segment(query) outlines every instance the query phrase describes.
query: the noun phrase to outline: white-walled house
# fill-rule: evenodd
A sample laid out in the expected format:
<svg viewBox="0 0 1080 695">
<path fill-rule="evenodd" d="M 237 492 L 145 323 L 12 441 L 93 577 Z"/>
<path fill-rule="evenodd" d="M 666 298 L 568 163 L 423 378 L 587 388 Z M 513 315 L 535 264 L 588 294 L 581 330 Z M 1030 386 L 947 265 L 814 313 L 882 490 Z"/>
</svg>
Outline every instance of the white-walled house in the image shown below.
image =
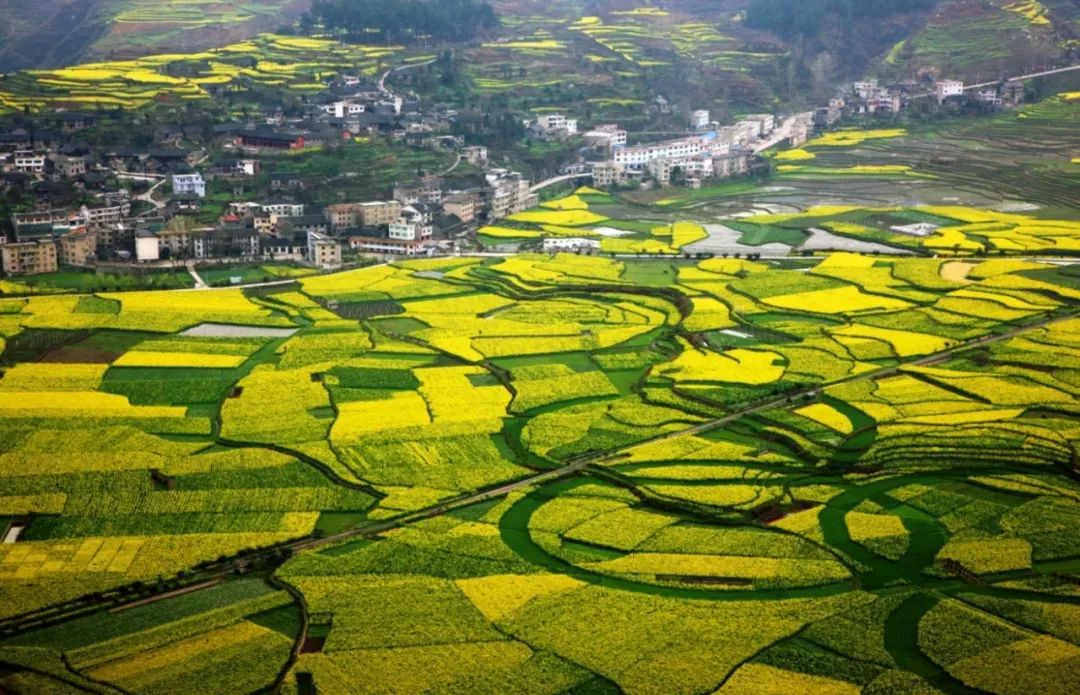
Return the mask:
<svg viewBox="0 0 1080 695">
<path fill-rule="evenodd" d="M 173 174 L 171 178 L 172 189 L 174 194 L 184 194 L 189 193 L 194 194 L 201 198 L 206 196 L 206 184 L 201 174 L 196 173 L 190 174 Z"/>
</svg>

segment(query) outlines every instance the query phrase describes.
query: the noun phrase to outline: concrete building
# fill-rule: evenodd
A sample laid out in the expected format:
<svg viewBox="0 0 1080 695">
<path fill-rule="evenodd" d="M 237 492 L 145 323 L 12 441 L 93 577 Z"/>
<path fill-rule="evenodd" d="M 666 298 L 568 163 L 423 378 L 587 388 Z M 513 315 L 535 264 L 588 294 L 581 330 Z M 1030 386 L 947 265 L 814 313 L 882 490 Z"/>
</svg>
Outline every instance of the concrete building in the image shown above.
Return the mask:
<svg viewBox="0 0 1080 695">
<path fill-rule="evenodd" d="M 191 254 L 191 240 L 189 231 L 185 228 L 181 227 L 176 227 L 172 229 L 165 228 L 154 233 L 158 241 L 158 253 L 164 257 L 166 249 L 169 257 L 185 257 Z M 138 251 L 138 237 L 136 237 L 136 251 Z"/>
<path fill-rule="evenodd" d="M 748 122 L 758 124 L 756 130 L 758 137 L 765 137 L 771 134 L 775 128 L 776 123 L 774 114 L 754 114 L 745 117 L 741 122 Z"/>
<path fill-rule="evenodd" d="M 964 82 L 956 80 L 941 80 L 935 84 L 937 96 L 939 103 L 944 103 L 948 98 L 962 96 L 964 92 Z"/>
<path fill-rule="evenodd" d="M 159 237 L 149 230 L 143 229 L 135 232 L 135 256 L 137 261 L 142 262 L 148 262 L 160 260 L 161 243 Z"/>
<path fill-rule="evenodd" d="M 396 221 L 401 216 L 402 203 L 397 200 L 388 201 L 371 201 L 357 204 L 358 226 L 365 228 L 371 228 L 384 226 Z"/>
<path fill-rule="evenodd" d="M 307 260 L 318 268 L 329 270 L 341 268 L 342 262 L 341 246 L 338 241 L 320 233 L 309 231 L 307 235 Z"/>
<path fill-rule="evenodd" d="M 433 252 L 433 248 L 419 241 L 354 236 L 349 239 L 350 248 L 356 251 L 399 256 L 413 256 L 429 254 Z"/>
<path fill-rule="evenodd" d="M 273 217 L 299 217 L 305 215 L 305 205 L 301 203 L 296 203 L 289 201 L 277 201 L 264 203 L 259 206 L 263 214 Z"/>
<path fill-rule="evenodd" d="M 677 175 L 683 178 L 711 178 L 713 174 L 713 159 L 708 156 L 699 156 L 681 159 L 659 159 L 650 161 L 647 167 L 649 174 L 662 186 L 671 185 L 673 178 Z"/>
<path fill-rule="evenodd" d="M 841 99 L 830 99 L 828 106 L 817 108 L 814 113 L 814 124 L 818 127 L 829 127 L 839 120 L 842 115 L 845 105 L 845 101 Z"/>
<path fill-rule="evenodd" d="M 486 165 L 488 158 L 488 151 L 486 147 L 478 146 L 468 146 L 462 149 L 462 154 L 466 161 L 471 165 L 479 167 Z"/>
<path fill-rule="evenodd" d="M 71 179 L 86 174 L 86 161 L 84 157 L 57 155 L 52 155 L 52 160 L 55 172 L 64 178 Z"/>
<path fill-rule="evenodd" d="M 862 82 L 854 82 L 852 90 L 855 95 L 861 99 L 869 99 L 877 95 L 878 87 L 878 83 L 876 79 L 872 79 Z"/>
<path fill-rule="evenodd" d="M 24 150 L 22 151 L 17 151 L 13 154 L 12 159 L 14 170 L 22 173 L 36 175 L 44 174 L 46 165 L 46 155 Z"/>
<path fill-rule="evenodd" d="M 348 203 L 341 204 L 332 204 L 325 207 L 324 213 L 331 229 L 335 231 L 356 228 L 359 224 L 359 216 L 356 204 Z"/>
<path fill-rule="evenodd" d="M 622 166 L 613 161 L 597 162 L 592 166 L 593 180 L 593 186 L 600 188 L 606 188 L 620 183 L 622 176 Z"/>
<path fill-rule="evenodd" d="M 543 135 L 550 137 L 568 137 L 578 133 L 577 119 L 568 118 L 562 113 L 543 114 L 537 118 L 535 124 L 535 128 Z"/>
<path fill-rule="evenodd" d="M 737 151 L 724 155 L 717 156 L 713 158 L 713 176 L 716 178 L 725 179 L 749 173 L 750 153 L 742 151 Z"/>
<path fill-rule="evenodd" d="M 694 137 L 676 140 L 617 148 L 614 153 L 613 161 L 625 168 L 632 169 L 644 169 L 648 163 L 654 160 L 691 157 L 701 154 L 705 149 L 702 138 Z"/>
<path fill-rule="evenodd" d="M 609 153 L 616 148 L 625 146 L 627 142 L 627 132 L 614 124 L 606 124 L 597 127 L 583 134 L 586 145 L 593 148 L 605 150 Z"/>
<path fill-rule="evenodd" d="M 4 274 L 9 276 L 37 274 L 57 271 L 57 244 L 50 239 L 40 239 L 35 241 L 17 242 L 0 245 L 0 257 Z"/>
<path fill-rule="evenodd" d="M 364 104 L 345 101 L 337 101 L 329 104 L 326 104 L 321 107 L 322 111 L 330 115 L 331 117 L 340 119 L 352 116 L 356 116 L 366 111 L 366 107 Z"/>
<path fill-rule="evenodd" d="M 431 216 L 425 211 L 414 206 L 406 206 L 402 209 L 400 218 L 388 226 L 390 239 L 405 241 L 425 241 L 431 238 L 433 231 Z"/>
<path fill-rule="evenodd" d="M 699 109 L 691 112 L 689 119 L 689 125 L 691 130 L 706 130 L 711 126 L 710 113 L 708 110 Z"/>
<path fill-rule="evenodd" d="M 78 232 L 71 232 L 59 237 L 58 242 L 58 259 L 60 264 L 72 266 L 87 266 L 96 254 L 96 237 L 83 231 Z"/>
<path fill-rule="evenodd" d="M 89 229 L 98 230 L 118 224 L 130 216 L 130 199 L 124 198 L 111 201 L 107 200 L 103 202 L 81 207 L 79 215 L 85 220 Z"/>
<path fill-rule="evenodd" d="M 539 201 L 538 195 L 531 192 L 529 181 L 519 173 L 501 169 L 490 171 L 486 177 L 489 186 L 485 191 L 489 220 L 494 221 L 536 206 Z"/>
<path fill-rule="evenodd" d="M 472 194 L 464 193 L 460 193 L 447 197 L 442 204 L 442 210 L 447 215 L 453 215 L 459 218 L 463 222 L 470 222 L 476 218 L 476 198 Z"/>
<path fill-rule="evenodd" d="M 395 185 L 392 195 L 393 199 L 404 205 L 419 203 L 440 203 L 442 199 L 442 179 L 438 176 L 431 175 L 421 178 L 418 184 L 409 186 Z"/>
<path fill-rule="evenodd" d="M 201 174 L 197 173 L 189 174 L 173 174 L 171 177 L 172 193 L 177 194 L 193 194 L 201 198 L 206 196 L 206 184 Z"/>
<path fill-rule="evenodd" d="M 47 210 L 13 214 L 11 220 L 15 241 L 22 241 L 35 240 L 39 238 L 52 237 L 75 231 L 85 231 L 87 226 L 86 218 L 78 213 L 73 213 L 65 209 Z"/>
<path fill-rule="evenodd" d="M 220 228 L 197 230 L 190 233 L 192 256 L 199 259 L 208 258 L 250 258 L 260 256 L 260 237 L 253 227 L 224 227 Z"/>
</svg>

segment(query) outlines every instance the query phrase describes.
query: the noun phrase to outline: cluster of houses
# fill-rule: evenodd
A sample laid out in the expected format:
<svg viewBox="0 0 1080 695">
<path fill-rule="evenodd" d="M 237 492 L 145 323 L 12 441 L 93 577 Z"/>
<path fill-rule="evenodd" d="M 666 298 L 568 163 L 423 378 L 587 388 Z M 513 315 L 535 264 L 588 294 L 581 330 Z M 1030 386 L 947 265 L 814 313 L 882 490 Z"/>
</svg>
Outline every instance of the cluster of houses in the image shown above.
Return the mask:
<svg viewBox="0 0 1080 695">
<path fill-rule="evenodd" d="M 583 134 L 585 141 L 595 159 L 587 164 L 596 186 L 606 187 L 650 179 L 662 186 L 677 183 L 698 189 L 708 179 L 723 179 L 749 174 L 761 161 L 758 155 L 764 149 L 785 140 L 794 146 L 804 143 L 813 128 L 812 113 L 798 114 L 781 121 L 773 114 L 757 114 L 744 117 L 732 126 L 722 126 L 711 120 L 707 110 L 695 110 L 690 114 L 689 125 L 694 134 L 682 138 L 632 145 L 627 145 L 627 132 L 616 125 L 602 125 Z"/>
<path fill-rule="evenodd" d="M 529 180 L 516 171 L 488 167 L 483 174 L 465 180 L 473 184 L 465 188 L 452 187 L 442 176 L 430 175 L 395 187 L 386 199 L 318 205 L 301 202 L 304 178 L 287 172 L 276 172 L 269 177 L 269 193 L 260 199 L 232 202 L 214 224 L 198 225 L 188 213 L 196 211 L 207 194 L 208 181 L 203 172 L 178 170 L 157 180 L 171 184 L 167 203 L 146 198 L 149 211 L 133 216 L 131 192 L 125 187 L 95 195 L 92 203 L 74 206 L 46 207 L 10 215 L 11 238 L 0 237 L 0 256 L 5 275 L 23 275 L 53 272 L 59 265 L 89 266 L 101 261 L 152 263 L 164 261 L 255 260 L 264 259 L 297 261 L 325 269 L 341 267 L 344 248 L 357 252 L 414 256 L 452 248 L 456 239 L 474 228 L 481 220 L 491 222 L 538 205 Z M 224 176 L 234 180 L 259 174 L 260 160 L 246 157 L 230 165 L 207 167 L 208 176 Z M 479 164 L 486 163 L 487 149 L 473 146 L 466 155 Z M 25 159 L 13 154 L 12 161 Z"/>
<path fill-rule="evenodd" d="M 934 82 L 932 91 L 927 91 L 926 84 L 910 81 L 882 84 L 876 79 L 854 82 L 842 96 L 831 100 L 828 105 L 818 108 L 815 113 L 815 123 L 822 127 L 831 126 L 842 117 L 897 114 L 909 106 L 912 100 L 923 98 L 935 98 L 939 105 L 973 102 L 991 108 L 1003 108 L 1019 106 L 1024 102 L 1024 82 L 1017 80 L 1005 80 L 973 89 L 960 80 L 941 79 Z"/>
<path fill-rule="evenodd" d="M 287 116 L 282 108 L 270 105 L 243 122 L 164 126 L 155 134 L 153 146 L 92 148 L 77 141 L 80 131 L 94 126 L 101 114 L 54 113 L 51 129 L 19 128 L 0 133 L 0 190 L 13 186 L 32 193 L 33 210 L 12 214 L 8 237 L 0 236 L 2 271 L 9 275 L 44 273 L 63 265 L 84 266 L 103 261 L 154 263 L 168 260 L 249 259 L 291 259 L 326 269 L 341 266 L 344 251 L 415 256 L 453 247 L 456 240 L 484 222 L 490 223 L 535 206 L 539 200 L 526 175 L 489 166 L 487 148 L 467 145 L 458 133 L 479 127 L 483 115 L 439 105 L 424 106 L 414 94 L 396 94 L 367 78 L 342 75 Z M 686 113 L 687 134 L 676 139 L 629 145 L 627 131 L 616 124 L 602 124 L 580 132 L 578 120 L 558 112 L 544 113 L 524 123 L 528 137 L 544 140 L 580 138 L 584 146 L 576 163 L 564 167 L 563 174 L 591 174 L 597 188 L 647 181 L 699 188 L 704 181 L 746 175 L 765 163 L 759 153 L 777 144 L 802 145 L 816 127 L 828 127 L 844 116 L 897 113 L 915 98 L 936 96 L 940 103 L 972 99 L 995 107 L 1022 102 L 1023 85 L 1004 82 L 976 92 L 955 80 L 939 80 L 931 93 L 920 94 L 917 83 L 882 84 L 866 79 L 817 110 L 779 118 L 771 114 L 746 115 L 733 125 L 721 126 L 703 108 Z M 375 136 L 419 147 L 451 150 L 481 172 L 449 181 L 439 176 L 424 176 L 395 189 L 382 199 L 314 205 L 301 192 L 308 181 L 294 173 L 278 171 L 262 176 L 262 157 L 297 152 L 360 136 Z M 232 185 L 234 203 L 211 225 L 196 224 L 212 183 L 221 191 Z M 670 105 L 659 96 L 650 108 L 671 114 Z M 202 142 L 207 151 L 181 147 L 192 140 Z M 227 155 L 209 163 L 208 151 Z M 251 178 L 261 181 L 252 200 Z"/>
<path fill-rule="evenodd" d="M 154 147 L 119 146 L 102 152 L 71 143 L 73 133 L 94 125 L 94 115 L 58 114 L 62 129 L 34 132 L 33 128 L 0 132 L 0 185 L 19 185 L 36 194 L 33 211 L 12 214 L 7 238 L 0 231 L 0 254 L 6 276 L 52 272 L 60 265 L 87 266 L 106 261 L 144 263 L 184 260 L 293 260 L 328 269 L 341 266 L 343 251 L 400 255 L 428 254 L 447 247 L 482 221 L 492 222 L 538 204 L 527 177 L 515 171 L 489 167 L 486 147 L 465 145 L 462 138 L 445 134 L 459 114 L 442 106 L 422 111 L 415 95 L 400 96 L 365 78 L 343 76 L 330 83 L 328 91 L 309 99 L 302 117 L 287 118 L 281 110 L 270 106 L 244 123 L 233 122 L 200 127 L 164 126 L 156 133 Z M 483 173 L 456 179 L 456 186 L 435 175 L 395 187 L 385 199 L 314 206 L 303 190 L 310 181 L 294 173 L 277 171 L 262 176 L 262 157 L 303 150 L 362 135 L 376 135 L 414 146 L 451 149 Z M 244 200 L 252 191 L 262 194 L 252 202 L 233 202 L 213 224 L 197 224 L 195 214 L 203 210 L 211 181 L 219 191 L 231 188 L 234 199 Z M 226 156 L 210 163 L 204 151 L 187 151 L 179 145 L 196 139 Z M 65 189 L 66 195 L 50 195 L 50 183 Z M 132 212 L 134 199 L 140 199 L 140 211 Z M 141 195 L 131 192 L 164 185 Z"/>
</svg>

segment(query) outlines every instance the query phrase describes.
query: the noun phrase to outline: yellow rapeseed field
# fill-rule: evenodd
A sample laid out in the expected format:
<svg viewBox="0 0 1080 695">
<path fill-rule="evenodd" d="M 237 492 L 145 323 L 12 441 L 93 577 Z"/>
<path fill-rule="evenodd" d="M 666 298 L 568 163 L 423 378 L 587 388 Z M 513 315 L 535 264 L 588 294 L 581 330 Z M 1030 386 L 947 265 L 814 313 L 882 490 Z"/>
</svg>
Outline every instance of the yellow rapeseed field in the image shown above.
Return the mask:
<svg viewBox="0 0 1080 695">
<path fill-rule="evenodd" d="M 544 574 L 514 575 L 510 574 L 456 580 L 457 586 L 488 620 L 496 621 L 515 612 L 534 598 L 571 590 L 583 586 L 583 582 L 561 574 Z"/>
<path fill-rule="evenodd" d="M 794 413 L 813 420 L 842 434 L 850 434 L 854 428 L 848 417 L 830 405 L 823 403 L 815 403 L 797 409 Z"/>
<path fill-rule="evenodd" d="M 132 350 L 122 355 L 113 362 L 113 366 L 124 367 L 173 367 L 196 368 L 234 368 L 240 366 L 247 358 L 243 356 L 216 354 L 209 354 L 178 352 L 167 352 Z"/>
<path fill-rule="evenodd" d="M 765 298 L 764 303 L 781 308 L 824 314 L 838 314 L 857 313 L 877 310 L 888 311 L 906 308 L 910 306 L 908 302 L 895 298 L 866 294 L 853 285 L 829 289 L 795 293 Z"/>
</svg>

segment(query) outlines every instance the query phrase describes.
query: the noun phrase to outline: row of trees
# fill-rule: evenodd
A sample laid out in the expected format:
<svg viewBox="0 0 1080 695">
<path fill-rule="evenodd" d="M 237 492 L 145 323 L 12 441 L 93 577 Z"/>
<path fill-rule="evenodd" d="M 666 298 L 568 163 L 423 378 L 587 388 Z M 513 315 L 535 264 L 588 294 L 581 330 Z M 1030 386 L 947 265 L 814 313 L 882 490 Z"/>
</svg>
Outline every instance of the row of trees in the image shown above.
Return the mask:
<svg viewBox="0 0 1080 695">
<path fill-rule="evenodd" d="M 434 43 L 450 41 L 467 41 L 484 32 L 497 26 L 498 20 L 492 7 L 484 0 L 356 0 L 314 0 L 310 11 L 303 15 L 300 22 L 301 30 L 308 34 L 317 27 L 336 32 L 365 43 L 382 40 L 388 43 Z"/>
</svg>

